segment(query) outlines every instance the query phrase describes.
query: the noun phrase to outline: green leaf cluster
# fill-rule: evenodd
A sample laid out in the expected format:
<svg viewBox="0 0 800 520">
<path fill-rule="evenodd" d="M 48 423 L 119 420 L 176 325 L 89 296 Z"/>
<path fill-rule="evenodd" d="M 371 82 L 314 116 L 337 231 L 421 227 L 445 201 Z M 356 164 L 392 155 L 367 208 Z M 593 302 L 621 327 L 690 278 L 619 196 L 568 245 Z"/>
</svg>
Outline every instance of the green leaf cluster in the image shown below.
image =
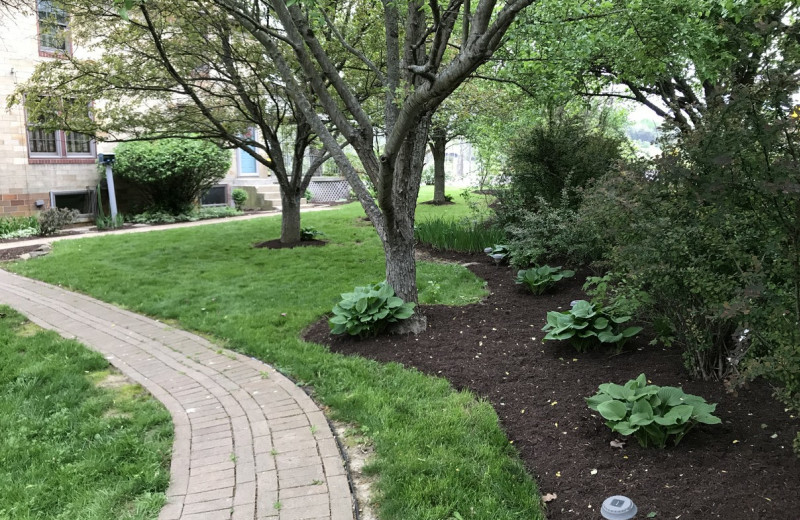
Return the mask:
<svg viewBox="0 0 800 520">
<path fill-rule="evenodd" d="M 584 352 L 599 343 L 615 345 L 619 351 L 626 341 L 641 331 L 643 327 L 633 326 L 622 329 L 619 325 L 630 320 L 631 316 L 613 316 L 597 308 L 589 302 L 584 300 L 573 301 L 571 309 L 565 312 L 551 311 L 547 313 L 547 323 L 542 330 L 548 332 L 544 340 L 570 340 L 571 344 L 580 352 Z"/>
<path fill-rule="evenodd" d="M 242 211 L 245 203 L 248 197 L 248 194 L 246 190 L 239 188 L 237 188 L 232 191 L 232 198 L 234 203 L 237 210 Z"/>
<path fill-rule="evenodd" d="M 39 223 L 35 216 L 27 217 L 0 217 L 0 239 L 13 238 L 24 236 L 31 236 L 38 233 Z"/>
<path fill-rule="evenodd" d="M 520 285 L 524 285 L 534 294 L 539 295 L 543 293 L 557 282 L 564 278 L 570 278 L 574 276 L 575 272 L 571 270 L 561 270 L 560 266 L 556 267 L 552 267 L 545 265 L 538 267 L 532 267 L 526 270 L 519 270 L 517 276 L 516 283 Z"/>
<path fill-rule="evenodd" d="M 675 445 L 698 423 L 709 424 L 718 424 L 722 421 L 713 414 L 717 404 L 709 404 L 702 397 L 684 393 L 680 387 L 648 385 L 645 374 L 640 374 L 637 378 L 627 382 L 624 386 L 612 383 L 600 384 L 598 393 L 586 400 L 589 408 L 598 412 L 606 421 L 606 425 L 614 431 L 624 436 L 634 435 L 642 447 L 653 447 L 664 448 L 669 440 Z"/>
<path fill-rule="evenodd" d="M 325 236 L 325 233 L 322 232 L 313 227 L 302 227 L 300 233 L 300 237 L 301 241 L 310 241 L 315 239 L 321 236 Z"/>
<path fill-rule="evenodd" d="M 47 236 L 52 235 L 68 225 L 73 223 L 79 214 L 78 210 L 65 208 L 48 208 L 40 213 L 38 217 L 39 225 L 39 236 Z"/>
<path fill-rule="evenodd" d="M 333 334 L 348 334 L 361 337 L 375 336 L 385 330 L 388 325 L 408 318 L 413 314 L 414 302 L 405 302 L 400 298 L 395 296 L 394 289 L 384 280 L 377 284 L 355 288 L 353 292 L 341 294 L 341 301 L 336 304 L 333 309 L 334 316 L 328 321 Z"/>
<path fill-rule="evenodd" d="M 510 248 L 506 245 L 500 244 L 495 244 L 494 246 L 485 248 L 484 252 L 497 263 L 499 264 L 509 259 L 511 252 Z"/>
<path fill-rule="evenodd" d="M 227 172 L 231 164 L 231 154 L 214 143 L 206 140 L 194 139 L 163 139 L 151 142 L 129 142 L 118 145 L 116 149 L 115 176 L 140 192 L 148 202 L 148 210 L 163 211 L 175 215 L 189 211 L 199 196 L 215 185 Z"/>
</svg>

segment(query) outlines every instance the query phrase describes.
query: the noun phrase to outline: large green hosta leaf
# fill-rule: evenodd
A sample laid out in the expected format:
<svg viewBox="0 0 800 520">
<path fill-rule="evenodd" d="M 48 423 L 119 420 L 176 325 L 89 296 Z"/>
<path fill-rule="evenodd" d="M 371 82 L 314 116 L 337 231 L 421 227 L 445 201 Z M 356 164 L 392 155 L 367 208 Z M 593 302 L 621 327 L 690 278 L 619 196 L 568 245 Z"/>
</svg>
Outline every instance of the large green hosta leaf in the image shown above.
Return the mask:
<svg viewBox="0 0 800 520">
<path fill-rule="evenodd" d="M 643 426 L 648 425 L 653 422 L 654 419 L 653 410 L 648 401 L 644 399 L 641 399 L 635 402 L 631 410 L 631 414 L 630 421 L 631 425 Z"/>
<path fill-rule="evenodd" d="M 615 400 L 610 400 L 601 403 L 598 405 L 597 410 L 604 418 L 610 421 L 619 421 L 625 418 L 628 412 L 627 406 L 622 402 Z"/>
<path fill-rule="evenodd" d="M 606 383 L 602 384 L 598 387 L 600 391 L 609 395 L 614 399 L 627 400 L 632 399 L 635 395 L 634 390 L 625 387 L 614 383 Z"/>
<path fill-rule="evenodd" d="M 666 426 L 684 424 L 690 419 L 692 415 L 693 407 L 689 405 L 681 405 L 674 407 L 670 410 L 662 417 L 656 417 L 655 422 L 661 425 Z"/>
</svg>

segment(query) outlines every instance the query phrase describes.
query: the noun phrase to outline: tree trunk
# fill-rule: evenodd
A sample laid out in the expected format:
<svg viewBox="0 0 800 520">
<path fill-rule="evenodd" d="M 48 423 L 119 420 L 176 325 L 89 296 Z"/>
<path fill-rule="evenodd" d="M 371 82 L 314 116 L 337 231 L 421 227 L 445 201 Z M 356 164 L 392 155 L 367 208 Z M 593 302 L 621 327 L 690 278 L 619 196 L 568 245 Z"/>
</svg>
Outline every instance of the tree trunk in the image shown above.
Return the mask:
<svg viewBox="0 0 800 520">
<path fill-rule="evenodd" d="M 434 192 L 433 203 L 442 203 L 446 202 L 445 197 L 445 170 L 446 148 L 447 141 L 446 136 L 442 133 L 435 133 L 432 138 L 431 147 L 434 165 Z"/>
<path fill-rule="evenodd" d="M 413 238 L 410 240 L 402 237 L 409 234 L 413 237 L 413 223 L 410 229 L 398 230 L 391 230 L 387 235 L 387 240 L 385 244 L 386 266 L 386 273 L 387 281 L 397 295 L 405 301 L 412 301 L 417 303 L 416 270 L 415 247 Z M 427 319 L 422 315 L 417 307 L 411 317 L 396 324 L 391 328 L 391 332 L 397 334 L 412 333 L 416 334 L 425 330 L 427 325 Z"/>
<path fill-rule="evenodd" d="M 280 241 L 284 244 L 290 244 L 300 242 L 300 236 L 301 223 L 300 214 L 300 196 L 287 193 L 289 190 L 281 189 L 281 198 L 282 202 L 281 217 L 281 234 Z"/>
<path fill-rule="evenodd" d="M 405 142 L 394 163 L 394 171 L 391 195 L 392 199 L 392 210 L 388 211 L 384 208 L 385 235 L 384 246 L 386 257 L 386 279 L 397 295 L 406 302 L 418 303 L 414 230 L 414 215 L 425 154 L 427 150 L 428 119 L 424 118 L 417 125 L 416 132 L 412 132 Z M 393 333 L 419 333 L 425 330 L 427 323 L 426 319 L 417 309 L 412 317 L 399 323 L 391 329 Z"/>
</svg>

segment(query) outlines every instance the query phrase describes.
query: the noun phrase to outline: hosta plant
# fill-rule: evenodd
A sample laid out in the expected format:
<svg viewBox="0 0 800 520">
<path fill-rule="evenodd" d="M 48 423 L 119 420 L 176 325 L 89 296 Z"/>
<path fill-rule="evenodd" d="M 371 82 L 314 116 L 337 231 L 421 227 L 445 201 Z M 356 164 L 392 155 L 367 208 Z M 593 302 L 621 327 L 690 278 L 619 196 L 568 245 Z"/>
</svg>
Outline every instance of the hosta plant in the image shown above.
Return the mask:
<svg viewBox="0 0 800 520">
<path fill-rule="evenodd" d="M 643 328 L 636 326 L 622 328 L 622 324 L 630 320 L 631 316 L 613 316 L 598 309 L 588 301 L 579 300 L 572 303 L 571 309 L 565 312 L 551 311 L 547 313 L 547 323 L 542 330 L 546 332 L 545 340 L 569 340 L 574 347 L 580 352 L 586 351 L 598 344 L 612 344 L 620 351 L 627 340 L 640 332 Z"/>
<path fill-rule="evenodd" d="M 534 294 L 539 295 L 543 293 L 561 279 L 573 277 L 575 272 L 571 270 L 561 270 L 561 267 L 552 267 L 546 265 L 538 267 L 533 267 L 526 270 L 520 270 L 517 275 L 516 284 L 524 285 Z"/>
<path fill-rule="evenodd" d="M 334 306 L 333 311 L 334 316 L 328 321 L 333 334 L 348 334 L 361 337 L 366 337 L 376 335 L 385 330 L 388 325 L 408 318 L 412 315 L 415 304 L 411 302 L 406 303 L 400 298 L 395 296 L 394 289 L 385 281 L 377 284 L 361 287 L 356 287 L 353 292 L 341 294 L 341 300 Z"/>
<path fill-rule="evenodd" d="M 722 421 L 713 414 L 717 404 L 710 404 L 700 397 L 685 393 L 679 387 L 648 385 L 645 374 L 641 374 L 635 379 L 627 382 L 624 386 L 612 383 L 600 384 L 598 393 L 586 400 L 589 408 L 598 412 L 606 421 L 606 425 L 614 431 L 624 436 L 633 435 L 641 446 L 664 448 L 668 441 L 676 445 L 697 424 L 718 424 Z"/>
<path fill-rule="evenodd" d="M 311 227 L 302 227 L 301 230 L 301 241 L 309 241 L 314 240 L 318 237 L 325 236 L 325 233 L 319 231 L 315 228 Z"/>
</svg>

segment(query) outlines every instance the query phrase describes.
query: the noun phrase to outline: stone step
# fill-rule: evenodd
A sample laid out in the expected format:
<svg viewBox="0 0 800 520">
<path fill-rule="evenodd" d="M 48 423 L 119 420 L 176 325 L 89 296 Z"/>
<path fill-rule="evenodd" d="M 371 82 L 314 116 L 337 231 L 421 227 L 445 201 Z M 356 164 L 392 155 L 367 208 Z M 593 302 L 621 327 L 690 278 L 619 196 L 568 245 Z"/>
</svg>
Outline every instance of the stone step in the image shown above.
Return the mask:
<svg viewBox="0 0 800 520">
<path fill-rule="evenodd" d="M 280 188 L 278 184 L 274 184 L 270 185 L 262 185 L 256 186 L 256 191 L 263 194 L 268 195 L 276 195 L 280 198 Z"/>
<path fill-rule="evenodd" d="M 265 185 L 276 184 L 274 177 L 261 178 L 259 177 L 236 177 L 232 182 L 233 187 L 257 186 L 261 186 Z"/>
</svg>

